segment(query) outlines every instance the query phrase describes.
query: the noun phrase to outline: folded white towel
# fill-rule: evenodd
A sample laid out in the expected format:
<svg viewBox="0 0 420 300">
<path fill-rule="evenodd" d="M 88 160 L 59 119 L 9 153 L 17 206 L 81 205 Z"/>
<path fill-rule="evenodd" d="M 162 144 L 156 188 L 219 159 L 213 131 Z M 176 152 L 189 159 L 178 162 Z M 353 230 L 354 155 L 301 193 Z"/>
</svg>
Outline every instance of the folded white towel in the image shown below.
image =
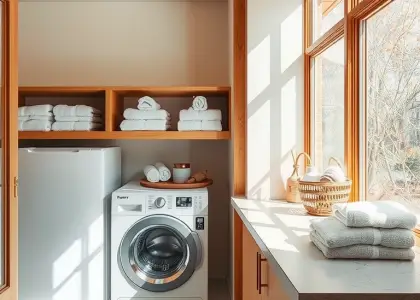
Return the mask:
<svg viewBox="0 0 420 300">
<path fill-rule="evenodd" d="M 333 259 L 342 259 L 346 258 L 351 259 L 368 259 L 399 260 L 413 260 L 415 257 L 415 252 L 411 249 L 405 249 L 391 248 L 379 246 L 367 245 L 354 245 L 336 248 L 329 248 L 325 246 L 322 242 L 318 240 L 316 235 L 311 231 L 310 236 L 311 240 L 319 250 L 323 253 L 325 257 Z"/>
<path fill-rule="evenodd" d="M 83 117 L 90 117 L 96 115 L 100 115 L 101 111 L 95 108 L 89 106 L 83 105 L 77 105 L 73 106 L 65 105 L 58 105 L 53 108 L 53 112 L 56 117 L 59 116 L 63 116 L 72 117 L 76 116 Z"/>
<path fill-rule="evenodd" d="M 102 118 L 99 116 L 56 116 L 55 119 L 56 121 L 65 122 L 87 122 L 102 123 Z"/>
<path fill-rule="evenodd" d="M 21 131 L 50 131 L 52 126 L 52 122 L 47 120 L 27 120 L 25 121 L 19 121 L 18 124 L 18 130 Z"/>
<path fill-rule="evenodd" d="M 334 248 L 360 244 L 367 245 L 379 245 L 394 248 L 412 248 L 415 244 L 414 233 L 408 229 L 402 229 L 398 228 L 392 229 L 375 228 L 371 227 L 355 228 L 347 227 L 341 222 L 334 217 L 327 217 L 329 218 L 313 219 L 310 226 L 318 240 L 324 244 L 327 248 Z"/>
<path fill-rule="evenodd" d="M 178 124 L 178 131 L 222 131 L 222 126 L 221 121 L 179 121 Z"/>
<path fill-rule="evenodd" d="M 417 219 L 415 215 L 409 211 L 409 209 L 400 203 L 392 201 L 373 201 L 371 202 L 359 202 L 334 204 L 332 208 L 335 217 L 349 227 L 366 227 L 389 228 L 400 228 L 413 229 L 417 224 Z"/>
<path fill-rule="evenodd" d="M 155 110 L 142 110 L 130 108 L 126 108 L 123 114 L 123 115 L 125 119 L 130 120 L 166 120 L 170 118 L 170 114 L 165 110 L 161 109 Z"/>
<path fill-rule="evenodd" d="M 160 131 L 164 131 L 170 128 L 170 123 L 166 120 L 123 120 L 121 124 L 120 125 L 120 129 L 123 131 L 145 131 L 149 130 L 149 131 L 153 130 Z"/>
<path fill-rule="evenodd" d="M 168 181 L 171 177 L 171 173 L 169 169 L 163 163 L 159 162 L 158 161 L 155 165 L 155 166 L 159 172 L 160 181 Z"/>
<path fill-rule="evenodd" d="M 18 116 L 37 115 L 46 116 L 50 115 L 51 111 L 53 110 L 53 106 L 49 104 L 44 104 L 42 105 L 24 106 L 18 108 Z"/>
<path fill-rule="evenodd" d="M 139 110 L 159 110 L 161 107 L 154 99 L 148 96 L 143 96 L 145 97 L 141 97 L 138 101 L 138 106 L 137 106 Z"/>
<path fill-rule="evenodd" d="M 47 115 L 43 116 L 39 115 L 23 116 L 19 116 L 18 119 L 20 121 L 37 120 L 48 121 L 52 122 L 54 119 L 51 112 L 51 115 L 49 116 Z"/>
<path fill-rule="evenodd" d="M 193 99 L 192 107 L 195 111 L 196 110 L 200 111 L 207 110 L 208 106 L 206 97 L 202 96 L 197 96 Z"/>
<path fill-rule="evenodd" d="M 143 170 L 146 177 L 149 182 L 159 182 L 159 179 L 160 177 L 158 169 L 154 166 L 152 165 L 148 165 L 144 167 L 144 170 Z"/>
<path fill-rule="evenodd" d="M 201 111 L 197 110 L 192 109 L 194 108 L 190 108 L 187 110 L 181 110 L 179 115 L 179 119 L 182 121 L 212 121 L 216 120 L 221 121 L 222 117 L 221 110 L 215 109 L 210 109 Z"/>
<path fill-rule="evenodd" d="M 54 122 L 52 125 L 52 130 L 55 131 L 85 131 L 98 130 L 102 128 L 102 124 L 101 123 L 87 122 Z"/>
</svg>

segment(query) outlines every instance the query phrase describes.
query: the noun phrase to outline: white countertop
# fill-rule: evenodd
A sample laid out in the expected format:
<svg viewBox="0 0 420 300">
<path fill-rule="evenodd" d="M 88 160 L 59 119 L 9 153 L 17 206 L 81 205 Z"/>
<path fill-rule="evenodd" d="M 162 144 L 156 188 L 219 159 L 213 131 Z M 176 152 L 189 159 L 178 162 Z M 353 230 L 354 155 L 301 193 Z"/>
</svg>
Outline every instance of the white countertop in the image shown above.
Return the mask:
<svg viewBox="0 0 420 300">
<path fill-rule="evenodd" d="M 336 260 L 326 259 L 323 255 L 312 243 L 309 239 L 309 220 L 316 217 L 308 215 L 302 205 L 278 201 L 264 201 L 233 198 L 232 205 L 256 241 L 270 265 L 278 276 L 279 280 L 291 299 L 303 299 L 301 295 L 324 294 L 318 299 L 331 299 L 326 294 L 342 295 L 359 294 L 353 299 L 371 299 L 361 295 L 366 294 L 416 294 L 408 299 L 420 299 L 420 248 L 415 246 L 416 258 L 413 262 L 404 261 Z M 384 296 L 380 296 L 374 299 L 380 299 Z M 395 300 L 401 297 L 396 295 Z M 312 295 L 309 299 L 315 299 Z"/>
</svg>

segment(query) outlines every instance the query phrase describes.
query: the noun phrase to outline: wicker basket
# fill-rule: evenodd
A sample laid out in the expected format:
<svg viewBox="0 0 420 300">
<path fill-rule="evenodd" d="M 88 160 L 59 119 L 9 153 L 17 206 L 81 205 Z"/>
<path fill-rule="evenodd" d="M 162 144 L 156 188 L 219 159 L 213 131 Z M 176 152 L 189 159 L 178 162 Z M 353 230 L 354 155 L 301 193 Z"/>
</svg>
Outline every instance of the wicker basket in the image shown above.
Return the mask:
<svg viewBox="0 0 420 300">
<path fill-rule="evenodd" d="M 301 200 L 305 208 L 309 214 L 319 216 L 328 216 L 332 214 L 332 205 L 336 203 L 348 202 L 351 189 L 352 181 L 348 179 L 344 182 L 339 183 L 333 182 L 315 182 L 299 181 L 299 191 Z M 337 159 L 332 157 L 329 162 L 330 165 L 332 160 L 333 160 L 342 168 L 341 164 Z"/>
</svg>

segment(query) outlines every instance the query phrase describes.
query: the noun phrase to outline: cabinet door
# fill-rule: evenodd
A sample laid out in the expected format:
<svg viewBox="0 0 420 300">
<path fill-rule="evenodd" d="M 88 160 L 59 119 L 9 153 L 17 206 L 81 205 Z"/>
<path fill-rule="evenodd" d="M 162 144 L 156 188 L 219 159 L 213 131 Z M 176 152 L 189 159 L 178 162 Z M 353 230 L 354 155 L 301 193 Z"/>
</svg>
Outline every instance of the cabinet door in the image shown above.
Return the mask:
<svg viewBox="0 0 420 300">
<path fill-rule="evenodd" d="M 289 298 L 286 294 L 281 285 L 276 275 L 273 271 L 268 263 L 265 265 L 267 277 L 268 284 L 266 289 L 265 290 L 263 296 L 263 300 L 289 300 Z M 263 269 L 264 271 L 264 266 Z"/>
<path fill-rule="evenodd" d="M 17 190 L 17 176 L 18 134 L 17 130 L 18 82 L 17 72 L 18 66 L 17 58 L 18 54 L 17 40 L 18 40 L 17 22 L 18 14 L 18 0 L 0 0 L 1 45 L 0 49 L 1 65 L 1 78 L 0 109 L 1 123 L 0 127 L 1 139 L 1 173 L 0 180 L 1 184 L 0 201 L 0 283 L 0 300 L 17 300 Z"/>
<path fill-rule="evenodd" d="M 257 283 L 258 285 L 257 262 L 259 252 L 259 248 L 252 237 L 247 229 L 243 224 L 243 231 L 242 247 L 243 255 L 242 280 L 243 300 L 258 300 L 262 299 L 262 295 L 259 295 Z"/>
</svg>

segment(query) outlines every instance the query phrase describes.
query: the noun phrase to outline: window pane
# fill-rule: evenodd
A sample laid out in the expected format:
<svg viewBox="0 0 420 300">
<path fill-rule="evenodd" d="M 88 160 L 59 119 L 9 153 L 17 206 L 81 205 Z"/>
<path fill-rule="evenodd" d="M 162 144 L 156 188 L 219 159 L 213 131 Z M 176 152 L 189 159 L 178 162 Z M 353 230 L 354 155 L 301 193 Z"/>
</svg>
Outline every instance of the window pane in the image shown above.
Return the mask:
<svg viewBox="0 0 420 300">
<path fill-rule="evenodd" d="M 369 200 L 392 199 L 410 201 L 420 206 L 420 53 L 419 49 L 420 41 L 420 0 L 400 0 L 393 2 L 369 19 L 363 24 L 365 31 L 366 70 L 365 74 L 366 80 L 364 113 L 366 117 L 364 123 L 364 147 L 363 158 L 364 164 L 361 169 L 365 171 L 364 176 L 364 193 Z"/>
<path fill-rule="evenodd" d="M 313 12 L 313 38 L 312 42 L 316 41 L 320 37 L 330 29 L 341 20 L 344 16 L 344 0 L 313 0 L 314 7 Z"/>
<path fill-rule="evenodd" d="M 311 127 L 313 140 L 312 145 L 313 152 L 312 156 L 318 168 L 322 171 L 328 164 L 329 157 L 336 157 L 344 164 L 344 39 L 337 42 L 314 59 L 312 84 L 313 88 L 312 95 L 313 102 L 312 109 L 314 122 Z"/>
</svg>

